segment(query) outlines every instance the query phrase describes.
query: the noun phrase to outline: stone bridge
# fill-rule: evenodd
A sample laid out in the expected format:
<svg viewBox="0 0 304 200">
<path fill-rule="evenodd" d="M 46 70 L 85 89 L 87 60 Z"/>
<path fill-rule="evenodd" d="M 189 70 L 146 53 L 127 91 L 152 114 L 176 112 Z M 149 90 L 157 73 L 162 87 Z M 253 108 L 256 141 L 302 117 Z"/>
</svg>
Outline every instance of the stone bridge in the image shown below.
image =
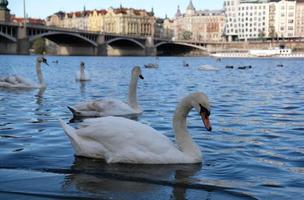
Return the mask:
<svg viewBox="0 0 304 200">
<path fill-rule="evenodd" d="M 175 41 L 151 37 L 132 35 L 120 35 L 108 33 L 92 32 L 80 30 L 54 27 L 29 25 L 26 26 L 13 23 L 0 22 L 0 54 L 23 54 L 25 55 L 30 53 L 30 46 L 37 38 L 45 38 L 56 44 L 56 53 L 62 55 L 100 55 L 104 56 L 109 55 L 128 55 L 153 56 L 165 52 L 170 52 L 175 49 L 181 51 L 181 52 L 188 51 L 195 49 L 202 51 L 206 51 L 208 46 L 204 43 L 198 43 L 183 41 Z"/>
</svg>

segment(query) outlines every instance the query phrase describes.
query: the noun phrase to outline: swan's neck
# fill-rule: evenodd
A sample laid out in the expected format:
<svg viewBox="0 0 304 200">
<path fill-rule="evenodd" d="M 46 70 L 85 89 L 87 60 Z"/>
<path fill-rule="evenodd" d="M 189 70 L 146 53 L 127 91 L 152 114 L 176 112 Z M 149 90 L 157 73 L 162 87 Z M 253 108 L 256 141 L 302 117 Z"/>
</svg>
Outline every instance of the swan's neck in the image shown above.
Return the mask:
<svg viewBox="0 0 304 200">
<path fill-rule="evenodd" d="M 84 80 L 85 78 L 85 69 L 82 65 L 80 68 L 80 80 Z"/>
<path fill-rule="evenodd" d="M 129 86 L 128 101 L 128 105 L 134 109 L 136 110 L 140 109 L 137 102 L 137 88 L 138 76 L 132 75 L 131 80 Z"/>
<path fill-rule="evenodd" d="M 182 152 L 183 152 L 189 156 L 194 157 L 192 158 L 197 159 L 201 160 L 202 156 L 200 149 L 196 143 L 193 140 L 187 130 L 187 123 L 186 119 L 188 114 L 191 110 L 192 108 L 191 104 L 191 100 L 186 98 L 180 103 L 178 105 L 175 111 L 173 119 L 173 128 L 175 135 L 176 142 Z"/>
<path fill-rule="evenodd" d="M 42 72 L 41 67 L 41 63 L 37 61 L 36 64 L 36 71 L 39 83 L 39 87 L 43 88 L 46 87 L 46 86 Z"/>
</svg>

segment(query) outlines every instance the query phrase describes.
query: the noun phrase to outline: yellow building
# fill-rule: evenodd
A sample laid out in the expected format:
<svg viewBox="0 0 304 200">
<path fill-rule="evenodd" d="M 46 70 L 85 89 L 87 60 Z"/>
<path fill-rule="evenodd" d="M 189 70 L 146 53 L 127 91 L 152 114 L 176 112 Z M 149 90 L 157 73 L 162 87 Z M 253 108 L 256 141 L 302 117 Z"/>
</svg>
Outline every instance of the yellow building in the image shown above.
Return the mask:
<svg viewBox="0 0 304 200">
<path fill-rule="evenodd" d="M 153 10 L 150 12 L 144 10 L 129 8 L 125 8 L 121 7 L 116 9 L 110 8 L 107 10 L 80 11 L 76 12 L 68 13 L 59 12 L 47 18 L 47 26 L 54 26 L 68 28 L 102 32 L 130 35 L 149 36 L 154 36 L 155 32 L 154 26 L 155 20 Z"/>
<path fill-rule="evenodd" d="M 111 33 L 131 35 L 149 36 L 153 36 L 155 32 L 154 29 L 155 19 L 153 11 L 149 12 L 148 12 L 144 10 L 140 10 L 129 8 L 123 8 L 121 7 L 117 9 L 110 8 L 107 13 L 104 17 L 104 27 L 103 31 Z"/>
<path fill-rule="evenodd" d="M 103 31 L 104 29 L 104 18 L 107 13 L 107 10 L 95 10 L 91 11 L 88 17 L 88 30 L 93 31 Z"/>
</svg>

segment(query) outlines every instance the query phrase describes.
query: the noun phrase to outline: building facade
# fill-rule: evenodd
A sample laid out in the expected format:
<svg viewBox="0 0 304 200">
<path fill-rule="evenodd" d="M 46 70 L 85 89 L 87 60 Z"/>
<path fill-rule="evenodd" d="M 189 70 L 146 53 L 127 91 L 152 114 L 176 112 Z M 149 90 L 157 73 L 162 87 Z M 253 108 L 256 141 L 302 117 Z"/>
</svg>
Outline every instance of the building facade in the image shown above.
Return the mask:
<svg viewBox="0 0 304 200">
<path fill-rule="evenodd" d="M 134 35 L 147 36 L 153 36 L 155 33 L 155 19 L 153 10 L 150 12 L 143 10 L 128 8 L 119 7 L 121 8 L 110 8 L 107 10 L 99 10 L 87 11 L 85 10 L 76 12 L 68 13 L 59 12 L 47 18 L 47 25 L 67 28 L 87 30 L 89 31 L 104 32 L 118 34 Z"/>
<path fill-rule="evenodd" d="M 259 38 L 261 39 L 267 37 L 269 33 L 268 29 L 269 25 L 269 4 L 264 2 L 255 3 L 247 2 L 241 2 L 238 7 L 237 18 L 237 33 L 238 39 L 243 40 L 247 40 Z"/>
<path fill-rule="evenodd" d="M 226 19 L 225 35 L 227 40 L 245 40 L 245 41 L 253 39 L 273 38 L 277 37 L 284 38 L 291 38 L 296 35 L 295 31 L 296 27 L 296 0 L 224 0 L 224 7 L 227 18 Z M 301 14 L 299 14 L 299 18 L 301 18 Z"/>
<path fill-rule="evenodd" d="M 239 23 L 238 16 L 238 12 L 240 1 L 241 0 L 225 0 L 224 3 L 224 9 L 226 17 L 225 22 L 225 33 L 224 33 L 226 37 L 229 41 L 236 40 L 238 37 L 238 21 Z"/>
<path fill-rule="evenodd" d="M 304 37 L 304 0 L 297 0 L 296 5 L 296 11 L 295 15 L 296 13 L 295 22 L 295 36 L 298 37 Z"/>
<path fill-rule="evenodd" d="M 271 21 L 269 21 L 270 31 L 270 36 L 273 37 L 287 38 L 291 38 L 295 36 L 295 30 L 296 26 L 295 22 L 296 16 L 296 1 L 292 1 L 282 0 L 278 2 L 270 2 L 268 3 L 271 9 Z"/>
<path fill-rule="evenodd" d="M 190 0 L 189 4 L 186 10 L 185 14 L 181 14 L 179 7 L 176 14 L 176 18 L 174 24 L 175 28 L 174 29 L 174 38 L 178 40 L 184 40 L 205 41 L 219 41 L 223 40 L 223 35 L 225 24 L 225 15 L 222 10 L 216 11 L 211 11 L 207 10 L 201 11 L 197 11 L 193 5 L 192 1 Z"/>
</svg>

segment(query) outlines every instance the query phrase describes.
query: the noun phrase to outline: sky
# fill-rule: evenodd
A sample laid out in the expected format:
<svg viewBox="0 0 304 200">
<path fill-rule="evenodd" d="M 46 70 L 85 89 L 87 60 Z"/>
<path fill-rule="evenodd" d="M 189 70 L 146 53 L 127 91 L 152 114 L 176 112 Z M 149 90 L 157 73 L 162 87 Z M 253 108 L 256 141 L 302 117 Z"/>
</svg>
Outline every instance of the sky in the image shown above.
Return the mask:
<svg viewBox="0 0 304 200">
<path fill-rule="evenodd" d="M 145 9 L 150 11 L 153 6 L 156 17 L 165 17 L 166 13 L 171 19 L 175 15 L 178 5 L 180 5 L 181 11 L 184 12 L 186 8 L 189 3 L 189 0 L 26 0 L 26 11 L 29 17 L 38 18 L 42 18 L 44 19 L 48 16 L 60 10 L 66 12 L 76 11 L 83 10 L 84 6 L 85 6 L 87 10 L 100 9 L 106 9 L 110 7 L 119 7 L 121 3 L 123 7 L 130 7 L 139 9 Z M 212 9 L 222 9 L 224 0 L 193 0 L 193 4 L 197 10 Z M 16 14 L 16 16 L 23 17 L 23 0 L 8 0 L 9 2 L 8 8 L 10 9 L 12 14 Z"/>
</svg>

